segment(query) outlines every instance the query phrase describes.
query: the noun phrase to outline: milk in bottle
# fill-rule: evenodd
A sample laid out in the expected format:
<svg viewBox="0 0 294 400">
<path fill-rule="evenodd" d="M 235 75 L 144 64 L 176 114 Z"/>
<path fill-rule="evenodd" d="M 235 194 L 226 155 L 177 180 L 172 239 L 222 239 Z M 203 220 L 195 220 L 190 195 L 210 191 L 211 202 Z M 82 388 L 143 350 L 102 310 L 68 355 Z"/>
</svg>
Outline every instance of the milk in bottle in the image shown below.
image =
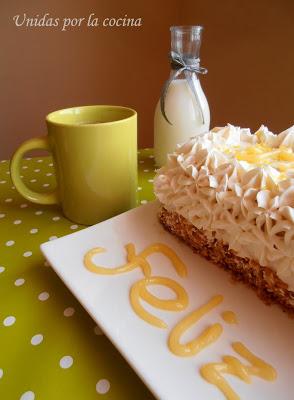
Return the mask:
<svg viewBox="0 0 294 400">
<path fill-rule="evenodd" d="M 200 49 L 202 27 L 197 26 L 171 27 L 171 66 L 172 68 L 170 78 L 166 83 L 163 90 L 161 98 L 156 107 L 154 119 L 154 142 L 155 160 L 157 166 L 162 166 L 166 161 L 167 154 L 173 152 L 177 145 L 187 140 L 191 137 L 209 130 L 210 122 L 210 113 L 208 103 L 205 95 L 202 89 L 198 75 L 208 72 L 204 68 L 200 67 L 199 53 Z"/>
</svg>

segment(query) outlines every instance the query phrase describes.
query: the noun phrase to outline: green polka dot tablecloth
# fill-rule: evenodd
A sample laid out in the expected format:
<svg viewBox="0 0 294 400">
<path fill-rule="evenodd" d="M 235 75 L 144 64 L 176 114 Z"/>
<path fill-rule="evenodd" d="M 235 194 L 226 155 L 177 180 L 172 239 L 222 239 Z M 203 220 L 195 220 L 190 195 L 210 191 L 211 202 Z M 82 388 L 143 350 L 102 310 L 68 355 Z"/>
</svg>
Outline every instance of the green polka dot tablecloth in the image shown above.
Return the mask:
<svg viewBox="0 0 294 400">
<path fill-rule="evenodd" d="M 9 161 L 0 161 L 0 400 L 91 400 L 98 399 L 131 400 L 150 400 L 154 398 L 121 356 L 45 261 L 39 249 L 41 243 L 73 232 L 84 227 L 71 222 L 62 215 L 59 207 L 38 205 L 28 202 L 18 194 L 10 179 L 9 168 Z M 40 192 L 51 190 L 55 185 L 54 168 L 50 157 L 28 159 L 23 159 L 22 172 L 24 182 L 31 188 Z M 152 149 L 139 150 L 138 202 L 142 204 L 154 199 L 152 185 L 154 174 L 154 166 Z"/>
</svg>

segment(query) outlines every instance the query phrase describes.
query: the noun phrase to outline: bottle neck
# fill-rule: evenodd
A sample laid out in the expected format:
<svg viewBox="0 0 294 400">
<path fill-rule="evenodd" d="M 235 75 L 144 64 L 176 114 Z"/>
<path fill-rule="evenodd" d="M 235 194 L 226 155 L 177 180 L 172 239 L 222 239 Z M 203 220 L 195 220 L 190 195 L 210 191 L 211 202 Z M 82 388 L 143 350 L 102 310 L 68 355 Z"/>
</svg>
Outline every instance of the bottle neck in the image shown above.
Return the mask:
<svg viewBox="0 0 294 400">
<path fill-rule="evenodd" d="M 175 26 L 171 28 L 171 53 L 174 53 L 180 57 L 187 65 L 192 64 L 198 59 L 200 55 L 200 51 L 202 35 L 203 26 Z"/>
<path fill-rule="evenodd" d="M 173 78 L 173 80 L 185 80 L 187 79 L 186 75 L 184 71 L 179 74 L 175 79 L 174 77 L 175 69 L 174 69 L 171 67 L 169 78 Z M 193 80 L 198 80 L 199 78 L 197 73 L 195 72 L 188 72 L 190 76 Z"/>
</svg>

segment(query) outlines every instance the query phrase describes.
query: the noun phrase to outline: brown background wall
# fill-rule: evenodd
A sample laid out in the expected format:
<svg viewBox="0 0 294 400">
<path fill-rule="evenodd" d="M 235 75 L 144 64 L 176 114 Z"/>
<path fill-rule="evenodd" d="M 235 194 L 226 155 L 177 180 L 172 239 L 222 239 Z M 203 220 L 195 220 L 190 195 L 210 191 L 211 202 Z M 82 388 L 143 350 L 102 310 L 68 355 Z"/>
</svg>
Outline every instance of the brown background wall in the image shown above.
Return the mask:
<svg viewBox="0 0 294 400">
<path fill-rule="evenodd" d="M 202 64 L 209 69 L 209 74 L 201 79 L 210 104 L 212 116 L 212 125 L 222 125 L 228 122 L 256 129 L 263 122 L 276 132 L 294 124 L 293 102 L 294 96 L 294 54 L 293 50 L 294 30 L 294 1 L 290 0 L 187 0 L 183 1 L 93 0 L 74 1 L 70 0 L 22 1 L 0 2 L 0 110 L 1 130 L 0 159 L 10 157 L 14 149 L 25 139 L 45 133 L 44 117 L 49 111 L 70 106 L 86 104 L 119 104 L 133 107 L 139 112 L 139 146 L 153 146 L 153 112 L 160 93 L 161 87 L 169 72 L 167 57 L 169 49 L 169 26 L 177 24 L 202 24 L 205 28 L 201 54 Z M 98 18 L 127 16 L 143 18 L 143 26 L 139 28 L 72 28 L 64 32 L 57 28 L 17 28 L 12 21 L 13 15 L 25 13 L 30 17 L 47 12 L 53 17 L 85 17 L 94 12 Z"/>
</svg>

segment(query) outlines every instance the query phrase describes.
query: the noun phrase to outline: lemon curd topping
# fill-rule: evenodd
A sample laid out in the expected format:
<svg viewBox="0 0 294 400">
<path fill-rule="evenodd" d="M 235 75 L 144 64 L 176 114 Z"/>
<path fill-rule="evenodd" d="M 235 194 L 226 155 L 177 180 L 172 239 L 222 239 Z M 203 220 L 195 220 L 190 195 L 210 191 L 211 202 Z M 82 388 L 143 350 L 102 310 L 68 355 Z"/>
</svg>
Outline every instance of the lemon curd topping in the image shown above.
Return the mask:
<svg viewBox="0 0 294 400">
<path fill-rule="evenodd" d="M 147 258 L 154 253 L 161 253 L 167 257 L 175 269 L 177 275 L 183 278 L 187 276 L 187 269 L 185 265 L 173 250 L 163 243 L 155 243 L 148 246 L 137 255 L 134 243 L 129 243 L 125 246 L 126 252 L 126 264 L 113 268 L 97 265 L 93 259 L 97 255 L 105 251 L 103 247 L 96 247 L 89 250 L 84 257 L 84 265 L 87 270 L 93 273 L 103 275 L 115 275 L 130 272 L 136 268 L 141 268 L 144 278 L 139 280 L 132 285 L 129 298 L 134 311 L 141 319 L 157 328 L 168 328 L 167 324 L 143 307 L 142 300 L 150 306 L 162 310 L 180 312 L 187 308 L 189 303 L 188 293 L 177 281 L 163 276 L 152 276 L 152 268 Z M 238 358 L 231 356 L 224 356 L 221 362 L 208 363 L 201 367 L 200 374 L 206 381 L 216 386 L 225 396 L 227 400 L 239 400 L 240 398 L 223 376 L 223 374 L 229 374 L 239 378 L 246 383 L 251 383 L 251 375 L 270 381 L 275 380 L 277 375 L 275 369 L 269 364 L 256 356 L 240 342 L 236 342 L 231 345 L 236 353 L 248 361 L 249 365 L 241 362 Z M 183 336 L 201 319 L 223 302 L 223 295 L 215 295 L 206 303 L 191 312 L 179 321 L 171 331 L 168 340 L 168 348 L 175 356 L 188 357 L 194 356 L 217 341 L 223 333 L 223 327 L 219 322 L 208 325 L 196 338 L 184 343 Z M 160 285 L 172 290 L 176 296 L 171 299 L 161 298 L 148 291 L 147 286 Z M 238 323 L 236 314 L 231 311 L 225 311 L 221 314 L 226 323 Z"/>
<path fill-rule="evenodd" d="M 221 315 L 224 321 L 229 324 L 238 324 L 238 320 L 236 315 L 233 311 L 229 311 L 223 311 Z"/>
<path fill-rule="evenodd" d="M 263 142 L 257 144 L 251 145 L 246 148 L 238 146 L 233 146 L 227 147 L 222 150 L 224 153 L 229 155 L 239 161 L 244 161 L 253 166 L 254 167 L 264 167 L 269 166 L 273 168 L 277 171 L 277 175 L 271 177 L 277 182 L 287 179 L 287 172 L 294 169 L 294 154 L 292 148 L 283 145 L 277 148 L 271 147 L 267 145 Z"/>
<path fill-rule="evenodd" d="M 195 355 L 219 339 L 223 331 L 222 325 L 218 323 L 210 324 L 198 337 L 187 343 L 181 343 L 181 338 L 187 330 L 188 330 L 204 316 L 220 304 L 223 300 L 223 295 L 215 295 L 208 302 L 192 312 L 182 319 L 172 330 L 169 336 L 168 345 L 171 352 L 178 356 L 186 357 L 188 356 Z"/>
<path fill-rule="evenodd" d="M 232 344 L 233 350 L 250 363 L 248 364 L 244 364 L 236 357 L 228 355 L 224 356 L 222 362 L 216 363 L 209 363 L 201 367 L 200 372 L 203 378 L 210 383 L 216 386 L 223 393 L 227 400 L 240 400 L 239 395 L 235 392 L 227 381 L 223 376 L 225 374 L 233 375 L 249 385 L 251 382 L 251 376 L 256 376 L 267 381 L 274 381 L 277 377 L 277 372 L 272 366 L 251 352 L 245 345 L 240 342 L 235 342 Z"/>
<path fill-rule="evenodd" d="M 290 165 L 294 163 L 294 156 L 293 152 L 291 148 L 285 146 L 281 146 L 278 148 L 272 148 L 262 143 L 251 146 L 246 149 L 242 150 L 238 150 L 235 152 L 235 156 L 238 160 L 242 160 L 257 165 L 269 164 L 278 162 L 284 164 L 286 162 L 290 162 Z M 285 166 L 283 166 L 282 170 L 285 171 Z M 280 166 L 277 164 L 278 170 Z"/>
</svg>

